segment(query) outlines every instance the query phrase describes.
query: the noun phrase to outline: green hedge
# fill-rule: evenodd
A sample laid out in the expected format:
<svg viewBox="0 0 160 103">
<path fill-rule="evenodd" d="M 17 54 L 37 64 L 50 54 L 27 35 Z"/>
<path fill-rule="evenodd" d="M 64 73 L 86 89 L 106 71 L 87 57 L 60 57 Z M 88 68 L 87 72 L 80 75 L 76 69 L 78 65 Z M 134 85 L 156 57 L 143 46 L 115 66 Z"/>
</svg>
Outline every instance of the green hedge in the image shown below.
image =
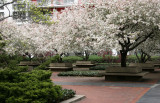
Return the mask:
<svg viewBox="0 0 160 103">
<path fill-rule="evenodd" d="M 95 77 L 100 77 L 104 76 L 101 72 L 97 71 L 70 71 L 66 72 L 61 72 L 57 75 L 60 76 L 82 76 Z"/>
<path fill-rule="evenodd" d="M 53 84 L 50 79 L 51 73 L 50 71 L 38 70 L 34 70 L 30 72 L 24 72 L 26 71 L 26 67 L 21 67 L 16 70 L 14 70 L 7 68 L 0 70 L 0 92 L 1 90 L 0 94 L 1 102 L 4 103 L 24 103 L 53 103 L 53 101 L 58 102 L 62 96 L 62 88 L 59 86 L 53 85 Z"/>
<path fill-rule="evenodd" d="M 94 55 L 90 55 L 88 60 L 91 61 L 101 63 L 99 62 L 103 62 L 103 58 L 100 56 Z"/>
<path fill-rule="evenodd" d="M 67 90 L 61 90 L 63 89 L 59 86 L 55 85 L 51 82 L 50 77 L 52 73 L 50 71 L 42 70 L 33 70 L 30 72 L 26 72 L 27 68 L 28 67 L 19 67 L 15 70 L 8 68 L 7 68 L 0 70 L 0 99 L 1 103 L 58 103 L 66 98 L 69 99 L 67 98 L 73 97 L 75 93 L 73 90 L 68 90 L 71 91 L 66 93 Z"/>
<path fill-rule="evenodd" d="M 62 61 L 65 62 L 73 63 L 77 61 L 82 61 L 84 59 L 82 57 L 76 56 L 69 56 L 68 57 L 64 57 L 63 56 Z"/>
<path fill-rule="evenodd" d="M 76 92 L 71 89 L 63 89 L 62 94 L 61 101 L 66 100 L 73 97 L 76 93 Z"/>
</svg>

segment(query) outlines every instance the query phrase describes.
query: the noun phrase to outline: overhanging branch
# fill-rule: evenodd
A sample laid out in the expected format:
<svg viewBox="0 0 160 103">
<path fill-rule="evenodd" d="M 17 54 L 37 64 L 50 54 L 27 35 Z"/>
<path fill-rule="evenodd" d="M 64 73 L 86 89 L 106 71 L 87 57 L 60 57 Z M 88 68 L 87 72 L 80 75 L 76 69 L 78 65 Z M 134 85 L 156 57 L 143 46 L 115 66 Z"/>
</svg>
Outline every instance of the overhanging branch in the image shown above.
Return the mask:
<svg viewBox="0 0 160 103">
<path fill-rule="evenodd" d="M 154 33 L 153 30 L 139 42 L 132 47 L 128 49 L 130 50 L 128 51 L 131 51 L 132 50 L 145 41 L 147 40 L 145 39 L 147 39 Z"/>
<path fill-rule="evenodd" d="M 12 2 L 2 3 L 4 4 L 0 5 L 0 8 L 13 3 L 16 1 L 14 0 Z"/>
</svg>

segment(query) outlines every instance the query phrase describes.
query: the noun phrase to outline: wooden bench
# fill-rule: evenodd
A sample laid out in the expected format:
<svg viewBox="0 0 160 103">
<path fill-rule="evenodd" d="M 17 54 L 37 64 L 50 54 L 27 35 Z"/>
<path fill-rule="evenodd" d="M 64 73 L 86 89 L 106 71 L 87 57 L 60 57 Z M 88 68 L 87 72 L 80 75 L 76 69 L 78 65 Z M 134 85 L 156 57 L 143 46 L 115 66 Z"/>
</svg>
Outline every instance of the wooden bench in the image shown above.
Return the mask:
<svg viewBox="0 0 160 103">
<path fill-rule="evenodd" d="M 136 66 L 141 67 L 143 71 L 147 71 L 151 72 L 155 71 L 155 69 L 154 64 L 150 63 L 130 63 L 129 66 Z"/>
</svg>

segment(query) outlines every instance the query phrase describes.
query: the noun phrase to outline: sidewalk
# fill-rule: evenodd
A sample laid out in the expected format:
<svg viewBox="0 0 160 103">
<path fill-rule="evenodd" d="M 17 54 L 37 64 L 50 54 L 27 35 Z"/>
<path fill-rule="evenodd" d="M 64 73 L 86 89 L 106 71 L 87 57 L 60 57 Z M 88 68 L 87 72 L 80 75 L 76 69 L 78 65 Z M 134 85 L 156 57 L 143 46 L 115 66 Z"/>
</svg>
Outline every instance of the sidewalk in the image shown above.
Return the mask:
<svg viewBox="0 0 160 103">
<path fill-rule="evenodd" d="M 64 88 L 71 89 L 75 90 L 78 95 L 85 95 L 86 97 L 86 98 L 76 103 L 137 103 L 160 103 L 160 94 L 160 81 L 159 83 L 160 77 L 160 72 L 155 73 L 151 73 L 145 76 L 143 80 L 138 82 L 122 82 L 118 81 L 114 82 L 110 81 L 105 81 L 105 78 L 103 77 L 59 77 L 57 76 L 57 72 L 54 72 L 51 77 L 52 80 L 55 84 L 60 85 Z"/>
</svg>

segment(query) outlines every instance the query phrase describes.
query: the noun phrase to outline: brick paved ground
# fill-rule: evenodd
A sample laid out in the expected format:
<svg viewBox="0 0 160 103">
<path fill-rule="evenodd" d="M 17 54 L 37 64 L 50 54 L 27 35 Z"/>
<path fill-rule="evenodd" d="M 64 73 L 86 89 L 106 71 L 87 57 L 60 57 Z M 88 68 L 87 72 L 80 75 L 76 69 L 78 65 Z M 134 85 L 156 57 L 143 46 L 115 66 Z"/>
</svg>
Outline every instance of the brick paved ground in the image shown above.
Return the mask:
<svg viewBox="0 0 160 103">
<path fill-rule="evenodd" d="M 104 77 L 59 77 L 58 78 L 57 73 L 53 73 L 51 77 L 52 81 L 56 84 L 60 85 L 64 88 L 71 89 L 75 90 L 77 94 L 86 95 L 86 98 L 76 103 L 137 103 L 159 103 L 160 99 L 158 98 L 160 95 L 160 93 L 155 91 L 160 91 L 159 81 L 160 79 L 160 72 L 155 72 L 157 73 L 151 73 L 145 76 L 143 80 L 142 81 L 132 82 L 124 82 L 118 81 L 114 82 L 110 81 L 105 81 Z M 150 99 L 153 99 L 154 102 L 150 102 L 153 101 Z"/>
</svg>

